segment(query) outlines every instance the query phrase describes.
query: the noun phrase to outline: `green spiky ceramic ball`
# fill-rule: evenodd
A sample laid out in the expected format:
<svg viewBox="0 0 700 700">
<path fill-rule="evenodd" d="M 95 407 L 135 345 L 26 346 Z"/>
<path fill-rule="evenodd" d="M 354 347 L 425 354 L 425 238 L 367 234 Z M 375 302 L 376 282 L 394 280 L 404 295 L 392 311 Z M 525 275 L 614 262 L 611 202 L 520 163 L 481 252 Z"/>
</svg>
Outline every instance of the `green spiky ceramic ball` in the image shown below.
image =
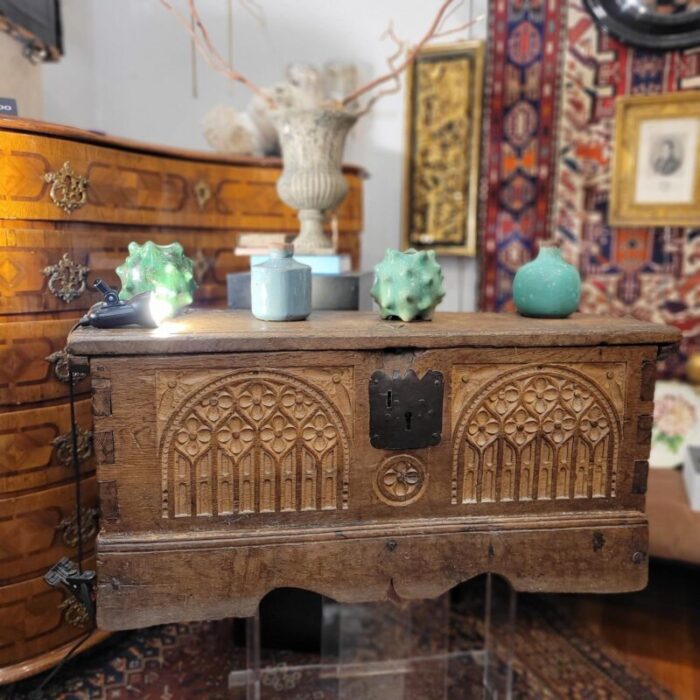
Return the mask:
<svg viewBox="0 0 700 700">
<path fill-rule="evenodd" d="M 405 322 L 416 320 L 430 320 L 435 309 L 445 296 L 442 270 L 436 259 L 434 251 L 418 251 L 411 249 L 404 252 L 388 249 L 382 262 L 375 267 L 375 280 L 370 294 L 380 307 L 381 318 L 398 318 Z"/>
<path fill-rule="evenodd" d="M 169 303 L 174 311 L 192 303 L 196 284 L 194 280 L 192 260 L 185 255 L 181 244 L 174 242 L 168 245 L 157 245 L 150 240 L 142 245 L 132 241 L 128 247 L 129 255 L 121 266 L 117 267 L 116 272 L 122 283 L 120 295 L 123 300 L 144 292 L 154 292 L 158 298 Z"/>
</svg>

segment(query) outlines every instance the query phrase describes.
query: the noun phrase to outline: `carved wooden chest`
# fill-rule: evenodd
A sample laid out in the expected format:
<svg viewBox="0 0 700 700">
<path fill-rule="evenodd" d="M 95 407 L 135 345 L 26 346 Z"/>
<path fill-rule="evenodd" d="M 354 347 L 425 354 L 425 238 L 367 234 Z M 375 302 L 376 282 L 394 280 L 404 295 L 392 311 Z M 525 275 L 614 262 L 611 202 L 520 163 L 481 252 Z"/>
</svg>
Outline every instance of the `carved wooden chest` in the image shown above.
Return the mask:
<svg viewBox="0 0 700 700">
<path fill-rule="evenodd" d="M 577 315 L 568 320 L 533 320 L 505 314 L 440 314 L 431 323 L 390 323 L 364 313 L 315 313 L 307 322 L 282 324 L 258 322 L 245 312 L 193 311 L 155 331 L 79 329 L 70 338 L 70 352 L 89 357 L 93 386 L 94 435 L 102 518 L 98 546 L 98 620 L 103 629 L 118 629 L 177 620 L 252 614 L 261 597 L 276 586 L 302 587 L 348 602 L 434 596 L 483 571 L 506 576 L 517 590 L 626 592 L 644 587 L 647 576 L 647 525 L 644 508 L 656 359 L 660 349 L 679 340 L 676 329 L 630 320 Z"/>
</svg>

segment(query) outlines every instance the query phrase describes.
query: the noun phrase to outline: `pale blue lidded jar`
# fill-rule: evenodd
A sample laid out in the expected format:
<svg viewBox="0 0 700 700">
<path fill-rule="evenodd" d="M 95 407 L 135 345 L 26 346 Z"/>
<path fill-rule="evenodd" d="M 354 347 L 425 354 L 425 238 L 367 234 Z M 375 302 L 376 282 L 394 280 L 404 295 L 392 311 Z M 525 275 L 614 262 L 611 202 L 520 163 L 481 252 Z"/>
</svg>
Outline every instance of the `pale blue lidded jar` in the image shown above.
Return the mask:
<svg viewBox="0 0 700 700">
<path fill-rule="evenodd" d="M 268 259 L 251 268 L 251 311 L 256 318 L 266 321 L 295 321 L 307 319 L 311 311 L 311 267 L 293 259 L 293 248 L 291 244 L 282 244 L 270 250 Z"/>
</svg>

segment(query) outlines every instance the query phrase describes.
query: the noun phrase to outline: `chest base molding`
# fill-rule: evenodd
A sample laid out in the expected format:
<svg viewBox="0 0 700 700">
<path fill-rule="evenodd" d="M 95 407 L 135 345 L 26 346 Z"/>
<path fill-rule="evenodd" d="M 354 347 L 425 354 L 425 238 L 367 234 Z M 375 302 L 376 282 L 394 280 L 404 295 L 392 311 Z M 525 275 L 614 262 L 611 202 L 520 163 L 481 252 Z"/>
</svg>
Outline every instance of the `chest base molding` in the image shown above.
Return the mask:
<svg viewBox="0 0 700 700">
<path fill-rule="evenodd" d="M 643 589 L 647 582 L 647 522 L 644 515 L 631 511 L 597 513 L 510 517 L 499 522 L 493 518 L 416 519 L 394 524 L 372 523 L 339 528 L 247 531 L 238 535 L 223 531 L 130 537 L 114 535 L 102 536 L 99 542 L 98 581 L 98 627 L 114 630 L 181 620 L 184 606 L 192 619 L 253 616 L 262 598 L 274 588 L 301 587 L 346 603 L 420 599 L 439 596 L 459 583 L 488 572 L 505 577 L 516 590 L 526 592 L 583 592 L 611 593 Z M 151 566 L 156 551 L 159 567 Z"/>
</svg>

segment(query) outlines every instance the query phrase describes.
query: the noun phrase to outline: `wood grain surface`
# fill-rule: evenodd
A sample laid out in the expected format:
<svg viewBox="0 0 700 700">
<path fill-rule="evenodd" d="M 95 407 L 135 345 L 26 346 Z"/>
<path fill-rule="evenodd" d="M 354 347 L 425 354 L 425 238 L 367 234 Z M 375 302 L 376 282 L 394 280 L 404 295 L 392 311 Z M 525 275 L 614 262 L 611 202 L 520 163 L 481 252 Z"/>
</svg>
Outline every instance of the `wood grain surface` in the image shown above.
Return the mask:
<svg viewBox="0 0 700 700">
<path fill-rule="evenodd" d="M 533 319 L 507 313 L 464 313 L 438 312 L 432 321 L 407 323 L 381 320 L 375 312 L 315 312 L 305 321 L 286 323 L 265 322 L 255 319 L 250 312 L 227 310 L 190 310 L 153 331 L 133 327 L 109 330 L 80 328 L 70 336 L 69 347 L 71 353 L 81 355 L 165 354 L 213 353 L 249 351 L 376 349 L 387 348 L 444 348 L 465 346 L 488 347 L 549 347 L 646 344 L 665 345 L 680 342 L 680 331 L 672 327 L 625 318 L 577 314 L 568 319 Z"/>
<path fill-rule="evenodd" d="M 223 307 L 226 303 L 226 274 L 248 268 L 248 259 L 233 254 L 240 234 L 253 230 L 264 235 L 298 231 L 297 215 L 276 197 L 275 184 L 282 168 L 279 159 L 229 158 L 218 154 L 159 147 L 57 125 L 12 118 L 0 120 L 0 400 L 0 684 L 50 668 L 84 631 L 68 622 L 65 610 L 56 610 L 64 595 L 50 589 L 41 576 L 59 557 L 76 555 L 67 376 L 64 355 L 67 332 L 83 312 L 99 299 L 90 286 L 97 276 L 119 288 L 114 268 L 125 259 L 129 242 L 181 243 L 194 262 L 197 305 Z M 96 497 L 93 453 L 102 459 L 115 447 L 102 433 L 93 437 L 90 401 L 85 399 L 91 379 L 85 377 L 76 386 L 85 522 L 90 525 L 85 551 L 93 550 Z M 343 169 L 351 191 L 337 214 L 338 250 L 350 255 L 355 268 L 359 265 L 362 218 L 362 182 L 365 172 L 349 166 Z M 84 192 L 79 192 L 81 180 L 68 206 L 59 206 L 66 193 L 56 186 L 69 170 L 78 178 L 86 178 Z M 100 413 L 100 387 L 95 385 L 95 409 Z M 95 635 L 83 648 L 103 636 Z M 105 510 L 102 517 L 116 517 Z"/>
<path fill-rule="evenodd" d="M 345 602 L 430 597 L 487 570 L 506 576 L 519 591 L 635 591 L 645 585 L 648 547 L 644 501 L 649 453 L 654 373 L 649 370 L 661 347 L 678 339 L 676 330 L 636 321 L 577 316 L 570 320 L 544 323 L 509 315 L 439 314 L 432 323 L 408 324 L 381 322 L 372 314 L 314 314 L 312 323 L 264 324 L 243 313 L 194 312 L 155 332 L 133 329 L 104 333 L 91 329 L 74 332 L 69 343 L 74 352 L 89 356 L 95 391 L 95 444 L 103 521 L 98 543 L 99 621 L 106 630 L 138 624 L 252 613 L 258 601 L 272 588 L 288 586 L 311 589 Z M 421 377 L 431 370 L 443 375 L 442 432 L 438 443 L 424 449 L 374 449 L 369 432 L 369 380 L 377 370 L 399 378 L 411 370 Z"/>
</svg>

